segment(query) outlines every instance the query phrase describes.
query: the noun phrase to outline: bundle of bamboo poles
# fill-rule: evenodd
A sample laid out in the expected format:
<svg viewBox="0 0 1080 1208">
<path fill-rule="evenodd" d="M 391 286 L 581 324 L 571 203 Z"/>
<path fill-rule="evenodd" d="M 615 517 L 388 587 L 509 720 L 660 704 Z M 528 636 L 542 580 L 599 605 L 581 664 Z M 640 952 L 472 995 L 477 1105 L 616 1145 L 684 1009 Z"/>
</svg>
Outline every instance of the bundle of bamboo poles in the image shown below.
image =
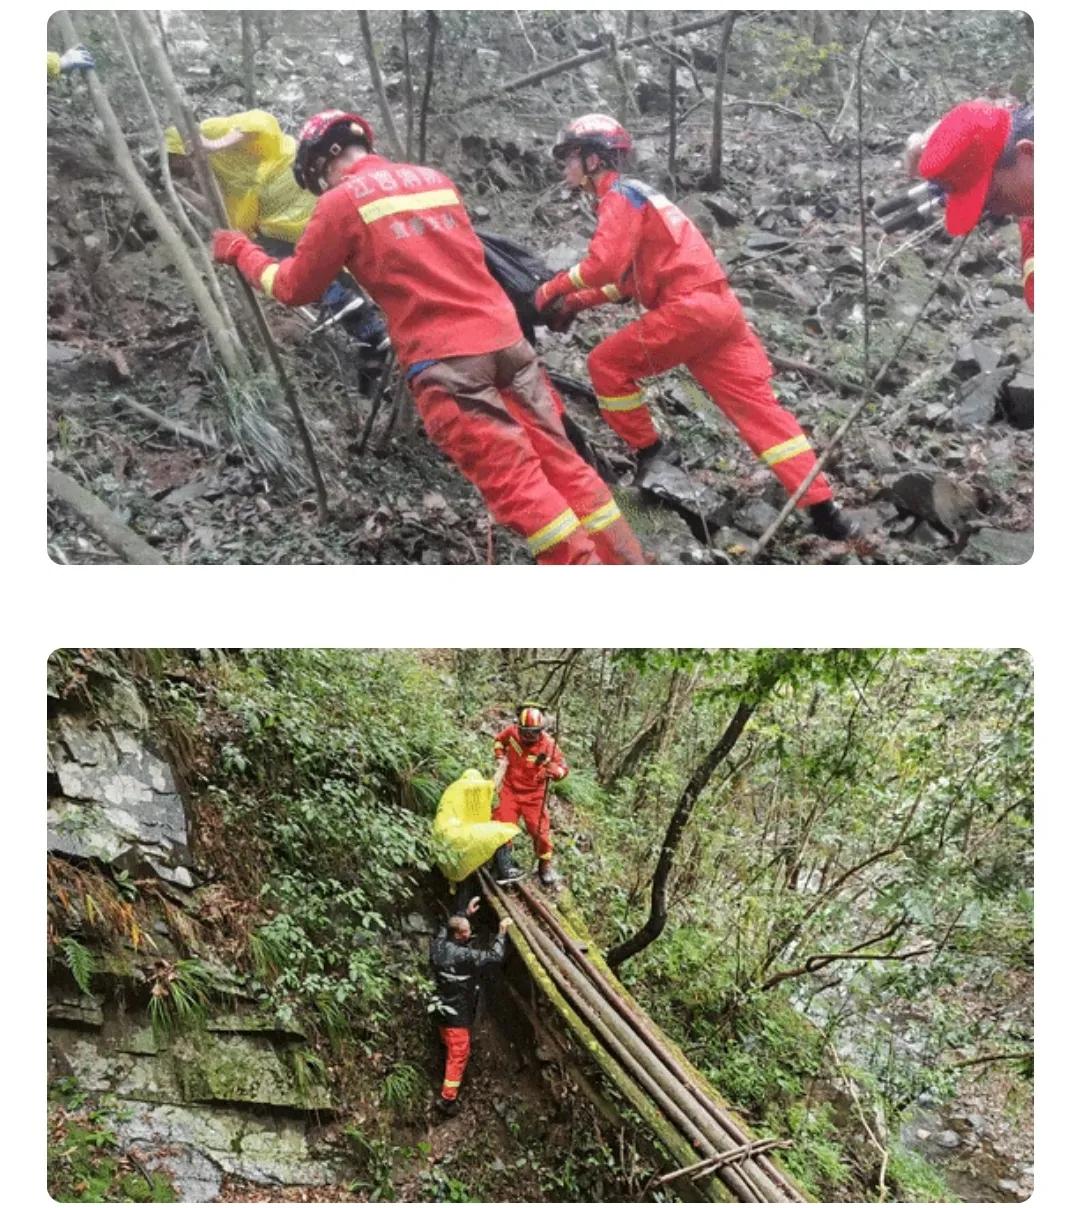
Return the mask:
<svg viewBox="0 0 1080 1208">
<path fill-rule="evenodd" d="M 657 1115 L 667 1127 L 661 1130 L 661 1138 L 683 1166 L 654 1180 L 654 1187 L 685 1178 L 712 1200 L 734 1198 L 741 1202 L 806 1202 L 802 1192 L 769 1160 L 768 1151 L 785 1146 L 785 1142 L 750 1138 L 741 1124 L 715 1101 L 686 1068 L 670 1042 L 627 995 L 617 989 L 568 932 L 552 909 L 528 887 L 519 883 L 512 892 L 500 888 L 485 872 L 481 874 L 485 892 L 499 913 L 514 919 L 520 944 L 524 944 L 561 1002 L 560 1008 L 571 1023 L 567 1008 L 593 1041 L 589 1048 L 625 1092 L 635 1107 L 656 1122 Z"/>
</svg>

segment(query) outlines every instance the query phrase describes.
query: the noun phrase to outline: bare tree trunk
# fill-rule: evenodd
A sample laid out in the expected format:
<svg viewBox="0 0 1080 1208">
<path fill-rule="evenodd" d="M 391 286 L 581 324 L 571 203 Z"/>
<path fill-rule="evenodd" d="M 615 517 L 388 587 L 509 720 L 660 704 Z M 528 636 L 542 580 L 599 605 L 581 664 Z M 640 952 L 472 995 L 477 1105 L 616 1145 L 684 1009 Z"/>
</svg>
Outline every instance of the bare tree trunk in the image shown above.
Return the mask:
<svg viewBox="0 0 1080 1208">
<path fill-rule="evenodd" d="M 195 254 L 212 297 L 221 314 L 230 336 L 238 348 L 243 347 L 234 317 L 222 290 L 204 241 L 195 229 L 177 193 L 169 166 L 163 127 L 154 102 L 116 11 L 112 15 L 114 25 L 129 65 L 135 77 L 158 139 L 163 181 L 179 225 Z"/>
<path fill-rule="evenodd" d="M 427 119 L 433 80 L 435 56 L 440 20 L 437 12 L 428 9 L 426 16 L 428 38 L 427 39 L 425 70 L 425 79 L 421 102 L 419 121 L 419 142 L 418 149 L 420 162 L 425 164 L 427 151 Z"/>
<path fill-rule="evenodd" d="M 831 20 L 827 12 L 819 10 L 814 13 L 813 31 L 812 36 L 814 45 L 820 47 L 827 47 L 833 45 L 835 41 Z M 832 53 L 828 53 L 824 60 L 822 70 L 828 88 L 834 93 L 840 93 L 841 85 L 836 61 Z"/>
<path fill-rule="evenodd" d="M 358 14 L 366 58 L 372 85 L 379 105 L 386 138 L 396 159 L 405 159 L 405 154 L 403 150 L 386 94 L 381 72 L 378 62 L 367 11 L 361 9 Z"/>
<path fill-rule="evenodd" d="M 102 122 L 113 159 L 131 195 L 150 221 L 186 286 L 228 372 L 236 377 L 247 372 L 242 353 L 231 337 L 228 324 L 215 304 L 179 232 L 171 222 L 142 178 L 128 148 L 124 135 L 105 89 L 94 70 L 82 72 L 96 112 Z M 81 39 L 69 14 L 61 10 L 55 14 L 58 25 L 69 44 L 78 44 Z"/>
<path fill-rule="evenodd" d="M 710 155 L 710 166 L 709 179 L 710 187 L 719 188 L 722 184 L 723 120 L 723 97 L 727 68 L 728 54 L 737 12 L 731 11 L 726 15 L 721 32 L 721 38 L 716 70 L 713 106 L 713 125 Z"/>
<path fill-rule="evenodd" d="M 681 838 L 696 803 L 716 769 L 734 747 L 761 700 L 765 698 L 788 668 L 795 656 L 794 652 L 784 651 L 775 655 L 771 663 L 752 683 L 747 685 L 733 715 L 720 738 L 692 774 L 670 819 L 652 881 L 650 915 L 639 931 L 607 953 L 607 962 L 614 973 L 628 959 L 644 949 L 661 934 L 666 924 L 668 911 L 668 883 Z"/>
<path fill-rule="evenodd" d="M 240 14 L 242 41 L 242 61 L 244 96 L 245 107 L 252 110 L 255 106 L 253 13 L 247 10 L 242 10 Z"/>
<path fill-rule="evenodd" d="M 166 564 L 166 559 L 129 527 L 103 502 L 57 468 L 50 466 L 48 470 L 48 491 L 73 509 L 86 524 L 113 550 L 131 564 Z M 65 40 L 69 35 L 69 31 L 65 31 Z"/>
<path fill-rule="evenodd" d="M 673 198 L 677 198 L 676 154 L 677 138 L 677 62 L 674 56 L 670 54 L 668 72 L 668 152 L 667 169 L 670 189 Z M 672 12 L 671 21 L 672 28 L 676 28 L 676 17 Z"/>
<path fill-rule="evenodd" d="M 406 114 L 406 158 L 411 160 L 414 150 L 414 101 L 408 23 L 409 17 L 409 10 L 402 10 L 401 17 L 401 31 L 403 47 Z"/>
<path fill-rule="evenodd" d="M 179 85 L 163 46 L 144 13 L 136 10 L 132 15 L 183 133 L 190 144 L 202 190 L 222 226 L 228 226 L 228 219 L 221 193 L 211 169 L 192 110 Z M 326 523 L 329 513 L 326 489 L 311 436 L 297 397 L 269 328 L 260 303 L 251 287 L 237 269 L 235 276 L 252 316 L 298 430 L 315 489 L 319 524 Z"/>
</svg>

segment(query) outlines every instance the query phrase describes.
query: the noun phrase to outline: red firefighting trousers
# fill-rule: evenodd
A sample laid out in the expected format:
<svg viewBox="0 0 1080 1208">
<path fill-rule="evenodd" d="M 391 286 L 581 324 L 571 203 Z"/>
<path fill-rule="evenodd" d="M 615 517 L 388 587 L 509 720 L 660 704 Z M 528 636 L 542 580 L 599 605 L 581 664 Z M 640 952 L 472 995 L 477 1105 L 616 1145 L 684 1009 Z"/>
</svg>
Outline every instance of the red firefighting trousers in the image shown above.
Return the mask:
<svg viewBox="0 0 1080 1208">
<path fill-rule="evenodd" d="M 500 790 L 499 803 L 492 815 L 492 820 L 513 823 L 523 820 L 533 842 L 534 852 L 538 860 L 552 859 L 553 847 L 550 840 L 550 820 L 542 791 L 538 794 L 517 794 L 504 782 Z"/>
<path fill-rule="evenodd" d="M 434 362 L 410 381 L 428 435 L 478 488 L 496 521 L 520 534 L 539 563 L 642 563 L 642 550 L 605 484 L 567 440 L 558 414 L 561 404 L 529 343 L 523 339 L 509 348 L 479 356 L 456 357 Z"/>
<path fill-rule="evenodd" d="M 644 399 L 641 381 L 683 363 L 734 425 L 750 448 L 769 466 L 790 495 L 797 489 L 817 459 L 797 419 L 779 404 L 770 386 L 771 366 L 757 336 L 748 325 L 737 298 L 725 283 L 663 303 L 596 345 L 588 357 L 588 368 L 605 421 L 634 449 L 643 449 L 659 439 Z M 799 504 L 804 507 L 830 499 L 833 495 L 825 477 L 819 473 Z"/>
<path fill-rule="evenodd" d="M 446 1050 L 445 1070 L 441 1093 L 443 1100 L 452 1101 L 458 1097 L 459 1090 L 468 1061 L 471 1049 L 471 1030 L 466 1027 L 448 1027 L 444 1026 L 439 1029 L 441 1038 Z"/>
</svg>

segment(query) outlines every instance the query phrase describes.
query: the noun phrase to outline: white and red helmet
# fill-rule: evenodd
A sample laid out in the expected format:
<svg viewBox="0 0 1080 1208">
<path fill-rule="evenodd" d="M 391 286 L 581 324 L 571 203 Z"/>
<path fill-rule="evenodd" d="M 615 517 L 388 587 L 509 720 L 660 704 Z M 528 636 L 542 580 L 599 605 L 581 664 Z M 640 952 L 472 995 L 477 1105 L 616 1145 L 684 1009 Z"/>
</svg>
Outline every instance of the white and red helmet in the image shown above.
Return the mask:
<svg viewBox="0 0 1080 1208">
<path fill-rule="evenodd" d="M 544 716 L 542 711 L 538 706 L 526 705 L 519 709 L 517 724 L 519 736 L 526 745 L 531 745 L 540 739 L 544 725 Z"/>
<path fill-rule="evenodd" d="M 334 109 L 320 112 L 309 118 L 302 127 L 297 140 L 297 151 L 293 166 L 294 177 L 299 186 L 320 196 L 326 189 L 325 168 L 348 145 L 362 145 L 370 152 L 374 147 L 374 133 L 369 121 L 355 113 Z"/>
<path fill-rule="evenodd" d="M 610 116 L 601 114 L 589 114 L 572 120 L 560 131 L 553 148 L 553 154 L 556 160 L 562 164 L 571 153 L 577 152 L 583 157 L 594 152 L 613 167 L 620 168 L 626 163 L 632 150 L 632 140 L 630 134 L 620 123 Z"/>
</svg>

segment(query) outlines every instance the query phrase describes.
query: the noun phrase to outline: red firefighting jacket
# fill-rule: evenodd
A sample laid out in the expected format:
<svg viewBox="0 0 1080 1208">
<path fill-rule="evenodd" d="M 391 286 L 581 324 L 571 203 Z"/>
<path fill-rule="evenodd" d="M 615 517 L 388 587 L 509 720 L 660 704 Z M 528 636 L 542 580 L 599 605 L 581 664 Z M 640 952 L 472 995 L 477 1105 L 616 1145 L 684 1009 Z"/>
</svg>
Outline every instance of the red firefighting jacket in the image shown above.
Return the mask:
<svg viewBox="0 0 1080 1208">
<path fill-rule="evenodd" d="M 1035 280 L 1034 239 L 1034 218 L 1019 219 L 1019 226 L 1021 242 L 1021 267 L 1024 296 L 1030 310 L 1034 311 L 1034 284 Z"/>
<path fill-rule="evenodd" d="M 494 741 L 495 760 L 507 759 L 508 765 L 503 783 L 516 797 L 543 796 L 545 779 L 562 780 L 570 771 L 559 748 L 550 734 L 543 732 L 536 743 L 527 747 L 520 741 L 517 725 L 511 725 L 498 734 Z M 538 759 L 539 755 L 547 758 Z"/>
<path fill-rule="evenodd" d="M 609 172 L 597 179 L 597 226 L 585 259 L 552 281 L 553 296 L 574 291 L 588 291 L 587 299 L 575 298 L 575 309 L 604 300 L 630 296 L 651 311 L 672 298 L 684 296 L 702 287 L 726 282 L 726 275 L 709 244 L 694 223 L 664 195 L 645 183 Z"/>
<path fill-rule="evenodd" d="M 248 280 L 285 305 L 302 306 L 318 299 L 343 267 L 347 268 L 383 311 L 398 360 L 404 366 L 461 355 L 478 355 L 508 347 L 523 337 L 511 302 L 486 269 L 483 250 L 452 180 L 433 168 L 391 162 L 381 156 L 367 155 L 356 163 L 341 184 L 321 196 L 292 256 L 278 263 L 255 245 L 243 250 L 237 265 Z"/>
</svg>

